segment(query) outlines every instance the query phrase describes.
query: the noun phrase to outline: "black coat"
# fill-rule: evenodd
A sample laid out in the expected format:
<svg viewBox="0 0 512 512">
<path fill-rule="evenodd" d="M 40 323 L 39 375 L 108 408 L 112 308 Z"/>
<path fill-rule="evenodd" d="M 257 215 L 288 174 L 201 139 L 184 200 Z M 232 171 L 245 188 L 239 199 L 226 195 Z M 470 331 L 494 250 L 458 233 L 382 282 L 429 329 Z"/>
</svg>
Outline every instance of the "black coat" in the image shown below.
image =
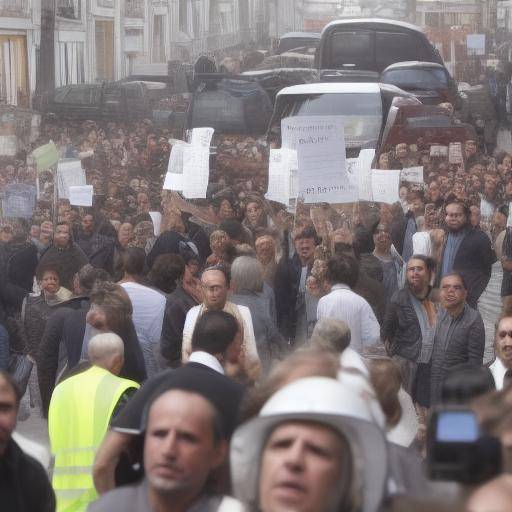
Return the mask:
<svg viewBox="0 0 512 512">
<path fill-rule="evenodd" d="M 0 484 L 1 510 L 7 512 L 54 512 L 56 504 L 55 496 L 47 475 L 41 464 L 31 457 L 25 454 L 12 438 L 8 443 L 5 454 L 0 457 Z"/>
<path fill-rule="evenodd" d="M 422 337 L 421 328 L 415 311 L 412 303 L 411 292 L 407 287 L 394 293 L 387 307 L 385 317 L 381 329 L 381 338 L 388 341 L 390 345 L 390 355 L 398 355 L 412 361 L 416 361 L 419 355 L 421 349 Z"/>
<path fill-rule="evenodd" d="M 487 286 L 490 279 L 492 268 L 492 264 L 496 262 L 496 256 L 489 238 L 482 230 L 470 229 L 462 241 L 455 256 L 453 270 L 460 273 L 464 278 L 468 291 L 467 302 L 471 307 L 476 308 L 479 298 Z M 443 256 L 441 260 L 441 269 L 444 256 L 444 252 L 446 245 L 446 237 L 443 249 Z M 440 277 L 438 277 L 437 283 L 439 286 Z"/>
<path fill-rule="evenodd" d="M 54 385 L 58 362 L 59 347 L 61 342 L 65 345 L 67 357 L 67 369 L 72 370 L 80 361 L 86 324 L 86 316 L 90 306 L 89 298 L 80 298 L 73 301 L 79 301 L 77 309 L 62 308 L 54 313 L 48 320 L 39 349 L 38 365 L 39 381 L 43 406 L 43 410 L 47 412 Z M 139 382 L 144 381 L 147 377 L 142 351 L 132 321 L 120 332 L 116 332 L 122 339 L 124 343 L 124 365 L 119 376 Z"/>
<path fill-rule="evenodd" d="M 295 335 L 297 320 L 296 302 L 298 297 L 302 265 L 297 254 L 294 254 L 291 259 L 282 258 L 277 267 L 275 278 L 275 286 L 274 290 L 275 294 L 276 302 L 277 324 L 285 340 L 294 339 Z M 309 276 L 313 264 L 309 264 L 307 273 Z"/>
<path fill-rule="evenodd" d="M 170 295 L 167 301 L 162 327 L 160 346 L 161 354 L 172 369 L 181 366 L 183 330 L 187 313 L 190 309 L 198 304 L 196 300 L 192 297 L 179 285 Z"/>
</svg>

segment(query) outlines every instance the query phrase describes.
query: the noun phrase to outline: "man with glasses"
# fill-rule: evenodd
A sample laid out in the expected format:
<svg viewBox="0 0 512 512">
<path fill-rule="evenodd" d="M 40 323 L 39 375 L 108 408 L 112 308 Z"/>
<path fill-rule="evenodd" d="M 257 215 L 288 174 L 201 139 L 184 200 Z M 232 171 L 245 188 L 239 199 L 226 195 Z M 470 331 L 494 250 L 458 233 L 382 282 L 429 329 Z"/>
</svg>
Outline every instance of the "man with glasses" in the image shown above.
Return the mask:
<svg viewBox="0 0 512 512">
<path fill-rule="evenodd" d="M 201 277 L 201 284 L 203 292 L 203 303 L 190 309 L 187 314 L 183 330 L 182 363 L 188 362 L 192 349 L 192 335 L 198 319 L 207 310 L 221 310 L 231 314 L 235 317 L 243 329 L 242 354 L 241 360 L 237 367 L 227 368 L 228 376 L 237 377 L 242 380 L 256 380 L 260 373 L 261 365 L 256 346 L 255 337 L 250 310 L 246 306 L 237 305 L 227 300 L 230 283 L 230 277 L 228 272 L 223 266 L 219 265 L 204 270 Z"/>
<path fill-rule="evenodd" d="M 470 227 L 470 211 L 466 204 L 454 197 L 448 199 L 445 205 L 445 224 L 447 232 L 443 249 L 439 279 L 455 271 L 462 275 L 467 285 L 467 304 L 476 309 L 478 300 L 488 284 L 491 274 L 491 266 L 497 260 L 489 238 L 483 231 Z"/>
<path fill-rule="evenodd" d="M 512 316 L 505 316 L 500 319 L 496 330 L 495 349 L 497 358 L 490 367 L 492 373 L 496 384 L 496 389 L 500 390 L 512 384 Z"/>
<path fill-rule="evenodd" d="M 431 388 L 430 395 L 431 401 L 430 405 L 434 405 L 439 401 L 443 379 L 450 368 L 462 363 L 471 363 L 477 365 L 482 365 L 485 342 L 485 334 L 484 325 L 479 312 L 471 307 L 467 302 L 468 291 L 464 279 L 461 274 L 453 272 L 442 277 L 440 284 L 440 301 L 442 307 L 438 314 L 431 361 Z"/>
</svg>

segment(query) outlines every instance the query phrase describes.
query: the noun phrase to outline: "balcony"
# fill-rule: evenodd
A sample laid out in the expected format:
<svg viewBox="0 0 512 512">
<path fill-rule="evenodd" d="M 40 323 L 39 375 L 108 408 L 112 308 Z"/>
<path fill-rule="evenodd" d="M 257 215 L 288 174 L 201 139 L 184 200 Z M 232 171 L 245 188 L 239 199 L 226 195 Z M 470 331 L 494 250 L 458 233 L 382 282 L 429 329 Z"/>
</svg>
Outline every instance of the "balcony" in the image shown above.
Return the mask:
<svg viewBox="0 0 512 512">
<path fill-rule="evenodd" d="M 56 5 L 56 15 L 59 17 L 72 20 L 81 20 L 81 0 L 57 0 Z"/>
<path fill-rule="evenodd" d="M 0 0 L 0 17 L 20 17 L 22 18 L 30 16 L 29 10 L 29 6 L 30 0 Z"/>
<path fill-rule="evenodd" d="M 125 0 L 124 5 L 125 3 L 125 17 L 132 18 L 144 18 L 145 3 L 144 0 Z"/>
</svg>

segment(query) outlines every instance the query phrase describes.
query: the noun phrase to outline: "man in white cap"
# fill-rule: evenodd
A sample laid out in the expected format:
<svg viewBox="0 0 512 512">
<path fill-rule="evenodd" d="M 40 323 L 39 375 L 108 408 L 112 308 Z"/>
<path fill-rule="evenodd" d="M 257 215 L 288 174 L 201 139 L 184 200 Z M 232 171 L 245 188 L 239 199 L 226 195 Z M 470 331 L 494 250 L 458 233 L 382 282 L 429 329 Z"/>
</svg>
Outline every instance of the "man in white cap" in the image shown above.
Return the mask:
<svg viewBox="0 0 512 512">
<path fill-rule="evenodd" d="M 234 494 L 249 507 L 249 511 L 270 512 L 293 510 L 308 512 L 334 512 L 350 510 L 356 502 L 361 512 L 375 512 L 381 504 L 385 490 L 388 470 L 386 442 L 382 430 L 374 423 L 368 408 L 359 395 L 336 380 L 322 377 L 311 377 L 295 381 L 276 392 L 266 403 L 257 417 L 244 424 L 235 432 L 231 446 L 231 460 Z"/>
</svg>

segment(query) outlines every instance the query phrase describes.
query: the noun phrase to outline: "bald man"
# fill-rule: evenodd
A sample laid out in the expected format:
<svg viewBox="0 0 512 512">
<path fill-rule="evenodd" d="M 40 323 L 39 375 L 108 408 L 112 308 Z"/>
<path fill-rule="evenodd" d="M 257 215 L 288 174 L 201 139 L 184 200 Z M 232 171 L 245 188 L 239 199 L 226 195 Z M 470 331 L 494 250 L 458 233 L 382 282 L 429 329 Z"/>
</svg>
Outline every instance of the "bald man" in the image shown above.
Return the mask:
<svg viewBox="0 0 512 512">
<path fill-rule="evenodd" d="M 512 512 L 512 475 L 502 475 L 491 481 L 476 489 L 470 497 L 466 506 L 465 512 Z"/>
<path fill-rule="evenodd" d="M 55 458 L 55 468 L 52 482 L 56 496 L 59 510 L 78 509 L 95 500 L 97 496 L 93 483 L 92 470 L 95 454 L 105 435 L 112 418 L 139 386 L 137 383 L 117 376 L 124 365 L 124 343 L 118 335 L 109 332 L 94 336 L 89 342 L 88 353 L 92 366 L 87 370 L 72 376 L 62 382 L 56 387 L 51 399 L 48 418 L 48 423 L 52 454 Z"/>
</svg>

